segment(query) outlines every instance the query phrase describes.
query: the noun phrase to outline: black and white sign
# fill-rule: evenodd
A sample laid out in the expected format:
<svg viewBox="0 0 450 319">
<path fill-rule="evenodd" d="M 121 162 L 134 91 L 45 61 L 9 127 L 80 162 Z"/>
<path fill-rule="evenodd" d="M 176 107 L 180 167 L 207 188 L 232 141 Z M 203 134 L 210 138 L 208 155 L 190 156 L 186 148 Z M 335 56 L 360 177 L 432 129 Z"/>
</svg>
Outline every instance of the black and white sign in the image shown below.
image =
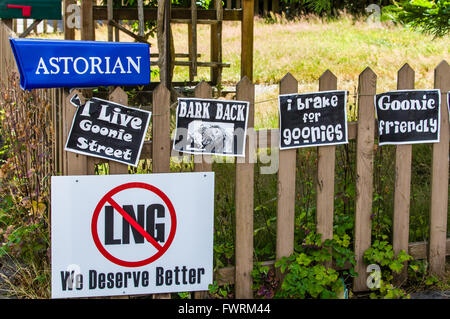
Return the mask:
<svg viewBox="0 0 450 319">
<path fill-rule="evenodd" d="M 207 290 L 213 279 L 214 176 L 214 172 L 189 173 L 77 176 L 53 176 L 51 181 L 52 191 L 52 236 L 51 240 L 52 258 L 52 298 L 61 298 L 144 294 Z"/>
<path fill-rule="evenodd" d="M 348 143 L 347 124 L 347 113 L 346 109 L 347 91 L 322 91 L 320 92 L 301 94 L 288 94 L 279 96 L 280 126 L 280 149 L 286 149 L 315 146 L 343 144 Z"/>
<path fill-rule="evenodd" d="M 134 166 L 138 165 L 140 154 L 151 116 L 151 112 L 126 106 L 96 98 L 92 98 L 82 105 L 78 96 L 74 95 L 70 102 L 79 107 L 74 117 L 71 130 L 66 145 L 65 150 L 86 155 L 103 158 Z"/>
<path fill-rule="evenodd" d="M 235 101 L 189 98 L 178 98 L 177 119 L 175 138 L 175 142 L 172 148 L 176 151 L 192 154 L 216 155 L 229 156 L 245 156 L 245 146 L 248 114 L 249 112 L 249 102 L 243 101 Z"/>
<path fill-rule="evenodd" d="M 440 90 L 398 90 L 375 95 L 375 104 L 378 123 L 379 139 L 379 145 L 394 144 L 404 144 L 427 143 L 439 142 L 440 124 Z"/>
</svg>

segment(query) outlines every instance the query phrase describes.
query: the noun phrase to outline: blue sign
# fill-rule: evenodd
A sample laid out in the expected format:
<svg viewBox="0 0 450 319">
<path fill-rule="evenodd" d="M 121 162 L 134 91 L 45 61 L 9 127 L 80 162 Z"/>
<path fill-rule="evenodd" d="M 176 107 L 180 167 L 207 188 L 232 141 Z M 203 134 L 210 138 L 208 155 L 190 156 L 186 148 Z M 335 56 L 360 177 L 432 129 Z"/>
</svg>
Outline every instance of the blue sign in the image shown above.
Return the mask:
<svg viewBox="0 0 450 319">
<path fill-rule="evenodd" d="M 58 87 L 79 88 L 119 85 L 145 85 L 150 83 L 150 52 L 148 44 L 140 43 L 107 42 L 87 41 L 53 40 L 23 39 L 10 38 L 11 45 L 19 70 L 21 88 L 29 90 L 39 88 L 54 88 Z"/>
</svg>

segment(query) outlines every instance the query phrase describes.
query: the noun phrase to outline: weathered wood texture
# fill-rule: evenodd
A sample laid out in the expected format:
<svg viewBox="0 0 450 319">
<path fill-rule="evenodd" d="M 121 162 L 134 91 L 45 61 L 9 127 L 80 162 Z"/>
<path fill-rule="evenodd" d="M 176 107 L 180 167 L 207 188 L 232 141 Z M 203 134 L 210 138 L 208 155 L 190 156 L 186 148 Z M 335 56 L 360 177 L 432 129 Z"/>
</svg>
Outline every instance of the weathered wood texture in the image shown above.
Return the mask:
<svg viewBox="0 0 450 319">
<path fill-rule="evenodd" d="M 430 223 L 430 243 L 429 254 L 430 270 L 432 274 L 441 276 L 445 274 L 446 245 L 448 206 L 449 150 L 449 117 L 446 94 L 450 91 L 450 66 L 446 61 L 442 61 L 435 69 L 434 74 L 434 87 L 441 90 L 441 111 L 440 142 L 433 145 L 432 174 L 432 185 Z"/>
<path fill-rule="evenodd" d="M 335 154 L 336 146 L 322 146 L 317 148 L 318 155 L 317 188 L 317 211 L 316 216 L 317 220 L 317 224 L 316 228 L 318 233 L 322 234 L 322 240 L 332 239 L 333 235 L 333 224 L 334 202 L 334 187 L 335 165 Z M 337 90 L 337 78 L 331 71 L 327 70 L 319 79 L 319 90 L 324 91 Z"/>
<path fill-rule="evenodd" d="M 373 169 L 374 147 L 375 122 L 374 105 L 374 96 L 376 93 L 376 75 L 370 68 L 366 68 L 359 76 L 358 99 L 358 133 L 357 138 L 356 171 L 356 199 L 355 222 L 355 231 L 354 246 L 356 261 L 355 271 L 360 275 L 354 279 L 354 291 L 367 290 L 366 281 L 367 275 L 366 270 L 366 266 L 363 260 L 363 253 L 371 246 L 371 223 L 373 188 Z"/>
<path fill-rule="evenodd" d="M 246 154 L 244 161 L 237 160 L 236 167 L 235 192 L 236 226 L 235 257 L 236 255 L 236 286 L 235 288 L 236 298 L 253 298 L 252 284 L 253 280 L 251 273 L 253 269 L 253 226 L 254 196 L 254 165 L 250 160 L 256 152 L 255 144 L 249 142 L 249 137 L 247 136 L 245 155 Z M 254 125 L 254 101 L 255 97 L 254 86 L 248 78 L 244 77 L 237 85 L 237 100 L 250 102 L 248 118 L 248 130 L 252 130 Z"/>
<path fill-rule="evenodd" d="M 408 253 L 409 233 L 410 198 L 411 184 L 412 144 L 396 145 L 395 174 L 394 207 L 393 220 L 393 251 L 397 254 L 402 250 Z M 398 90 L 409 89 L 414 89 L 414 82 L 415 74 L 413 69 L 406 63 L 398 72 L 397 87 Z M 407 268 L 405 267 L 403 272 L 396 278 L 399 283 L 405 280 L 407 275 Z"/>
<path fill-rule="evenodd" d="M 295 185 L 296 175 L 297 149 L 279 150 L 279 161 L 280 163 L 278 173 L 278 195 L 277 218 L 276 258 L 279 259 L 288 256 L 293 253 L 294 245 L 294 229 L 295 207 Z M 298 82 L 289 72 L 280 82 L 280 94 L 298 93 Z"/>
</svg>

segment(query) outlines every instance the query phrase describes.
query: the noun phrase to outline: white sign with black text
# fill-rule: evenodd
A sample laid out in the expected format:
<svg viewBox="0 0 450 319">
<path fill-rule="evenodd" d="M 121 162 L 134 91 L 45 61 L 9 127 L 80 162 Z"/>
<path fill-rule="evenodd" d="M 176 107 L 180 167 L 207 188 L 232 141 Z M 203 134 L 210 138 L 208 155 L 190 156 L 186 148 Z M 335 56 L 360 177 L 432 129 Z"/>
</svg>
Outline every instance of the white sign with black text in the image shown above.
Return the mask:
<svg viewBox="0 0 450 319">
<path fill-rule="evenodd" d="M 383 93 L 375 96 L 375 105 L 378 123 L 379 141 L 379 145 L 400 144 L 432 143 L 439 142 L 440 132 L 440 91 L 435 89 L 430 90 L 400 90 Z"/>
<path fill-rule="evenodd" d="M 347 100 L 347 91 L 322 91 L 318 92 L 301 94 L 287 94 L 279 96 L 280 132 L 280 150 L 287 149 L 305 147 L 331 145 L 344 144 L 348 143 L 347 114 L 346 106 Z"/>
<path fill-rule="evenodd" d="M 151 112 L 122 105 L 97 98 L 92 98 L 82 105 L 78 96 L 74 95 L 71 100 L 72 104 L 78 107 L 72 123 L 72 126 L 66 144 L 65 150 L 85 155 L 107 159 L 134 166 L 136 167 L 140 158 L 140 154 L 151 116 Z"/>
<path fill-rule="evenodd" d="M 175 140 L 172 148 L 176 151 L 191 154 L 215 155 L 228 156 L 245 156 L 245 146 L 247 130 L 247 124 L 249 109 L 249 102 L 191 98 L 179 98 L 177 110 Z"/>
<path fill-rule="evenodd" d="M 52 177 L 51 202 L 52 234 L 51 238 L 52 298 L 63 298 L 164 293 L 207 290 L 212 281 L 213 276 L 214 172 L 197 173 L 144 174 L 126 175 L 79 176 L 62 176 Z"/>
</svg>

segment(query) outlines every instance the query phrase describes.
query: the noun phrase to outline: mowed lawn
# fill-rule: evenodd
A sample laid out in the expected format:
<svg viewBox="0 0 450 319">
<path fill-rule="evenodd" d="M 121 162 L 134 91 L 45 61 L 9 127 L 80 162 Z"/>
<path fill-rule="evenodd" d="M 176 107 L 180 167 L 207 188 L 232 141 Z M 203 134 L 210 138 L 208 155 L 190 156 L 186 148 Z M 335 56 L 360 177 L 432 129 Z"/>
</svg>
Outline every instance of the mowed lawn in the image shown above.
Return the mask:
<svg viewBox="0 0 450 319">
<path fill-rule="evenodd" d="M 256 128 L 278 127 L 277 84 L 288 71 L 299 81 L 299 92 L 308 92 L 318 90 L 318 78 L 328 69 L 338 77 L 338 89 L 348 90 L 350 94 L 349 104 L 353 104 L 359 75 L 366 67 L 370 67 L 377 75 L 377 93 L 396 89 L 397 72 L 406 62 L 415 70 L 416 88 L 433 88 L 434 69 L 443 59 L 450 63 L 450 37 L 434 39 L 430 36 L 388 23 L 377 24 L 369 23 L 362 19 L 356 20 L 350 16 L 344 15 L 338 19 L 325 20 L 314 17 L 304 18 L 292 22 L 280 18 L 278 23 L 269 23 L 261 18 L 255 18 L 254 31 L 254 81 L 257 86 L 256 103 Z M 223 62 L 230 63 L 230 68 L 223 68 L 223 86 L 227 87 L 235 85 L 240 79 L 241 26 L 239 22 L 223 22 Z M 201 55 L 198 61 L 210 61 L 210 25 L 198 25 L 198 51 Z M 188 53 L 187 24 L 172 24 L 176 53 Z M 188 67 L 175 67 L 174 81 L 187 81 L 189 78 Z M 210 76 L 210 68 L 199 68 L 196 80 L 208 80 Z M 106 27 L 100 27 L 97 31 L 97 40 L 106 40 Z M 156 39 L 151 39 L 151 53 L 157 53 Z M 121 41 L 132 41 L 125 34 L 121 33 Z"/>
</svg>

